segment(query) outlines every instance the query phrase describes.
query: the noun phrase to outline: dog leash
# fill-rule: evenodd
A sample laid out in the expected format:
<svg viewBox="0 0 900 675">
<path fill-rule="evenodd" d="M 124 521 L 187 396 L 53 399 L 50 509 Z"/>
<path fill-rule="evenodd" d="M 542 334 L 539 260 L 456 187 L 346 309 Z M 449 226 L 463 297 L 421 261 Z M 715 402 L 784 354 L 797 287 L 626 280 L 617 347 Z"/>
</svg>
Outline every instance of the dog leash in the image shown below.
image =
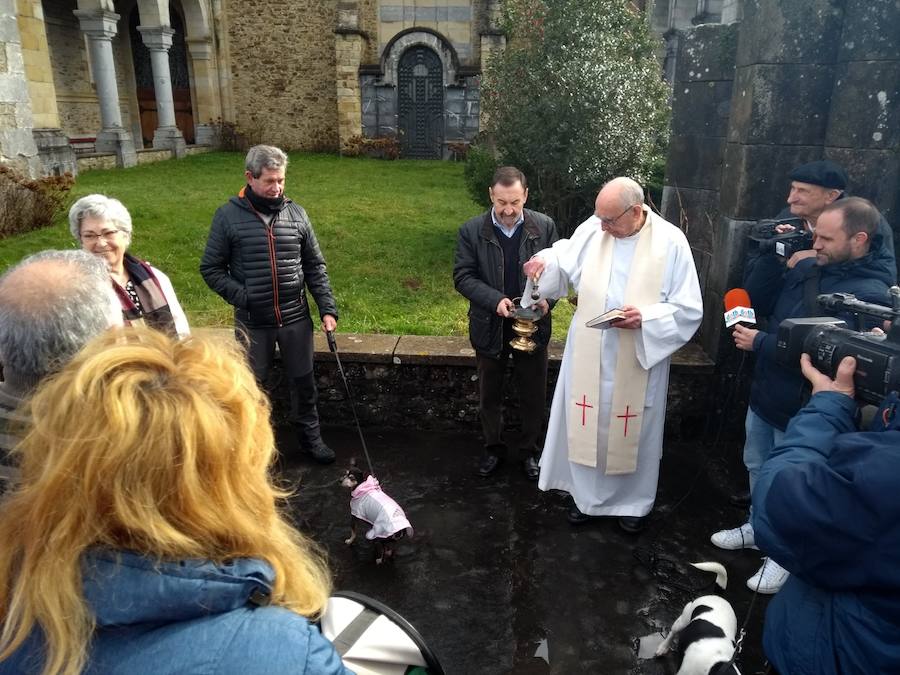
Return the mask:
<svg viewBox="0 0 900 675">
<path fill-rule="evenodd" d="M 343 382 L 361 443 L 369 469 L 370 474 L 375 478 L 375 473 L 357 414 L 354 400 L 348 380 L 346 376 L 338 353 L 336 339 L 334 331 L 326 331 L 326 335 L 330 352 L 334 354 L 340 375 Z"/>
<path fill-rule="evenodd" d="M 744 621 L 739 631 L 738 636 L 735 642 L 735 649 L 729 664 L 733 665 L 740 655 L 742 648 L 744 639 L 746 635 L 746 628 L 749 622 L 757 598 L 759 594 L 758 588 L 761 583 L 764 571 L 769 561 L 768 556 L 764 560 L 763 565 L 758 575 L 760 575 L 753 593 L 750 604 L 747 610 Z"/>
</svg>

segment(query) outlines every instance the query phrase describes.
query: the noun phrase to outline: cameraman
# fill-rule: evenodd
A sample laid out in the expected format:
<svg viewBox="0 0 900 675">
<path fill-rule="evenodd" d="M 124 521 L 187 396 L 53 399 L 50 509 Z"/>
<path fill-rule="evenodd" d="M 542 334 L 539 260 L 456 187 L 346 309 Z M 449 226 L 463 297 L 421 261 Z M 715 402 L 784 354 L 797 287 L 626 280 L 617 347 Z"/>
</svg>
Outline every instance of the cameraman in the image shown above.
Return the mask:
<svg viewBox="0 0 900 675">
<path fill-rule="evenodd" d="M 764 331 L 737 325 L 733 334 L 736 347 L 757 355 L 745 425 L 746 433 L 743 458 L 749 473 L 750 490 L 753 490 L 759 469 L 781 438 L 789 420 L 802 406 L 804 391 L 802 375 L 776 364 L 775 353 L 779 324 L 786 319 L 821 315 L 816 299 L 819 293 L 845 292 L 854 294 L 860 300 L 877 304 L 888 304 L 888 287 L 895 282 L 895 266 L 877 249 L 882 243 L 876 234 L 880 217 L 878 210 L 864 198 L 851 197 L 838 200 L 824 207 L 818 218 L 814 243 L 815 259 L 806 258 L 781 274 L 782 267 L 774 253 L 763 254 L 744 283 L 758 316 L 767 317 Z M 777 592 L 788 576 L 787 572 L 771 559 L 746 583 L 750 589 L 769 594 Z M 713 544 L 727 550 L 756 547 L 753 527 L 749 521 L 740 527 L 718 531 L 710 537 Z M 852 313 L 838 316 L 857 329 Z M 771 279 L 777 275 L 780 281 L 778 292 L 773 294 Z"/>
<path fill-rule="evenodd" d="M 792 170 L 789 176 L 791 182 L 786 207 L 775 217 L 774 221 L 801 221 L 803 230 L 813 235 L 819 216 L 827 205 L 846 197 L 848 177 L 841 165 L 829 160 L 817 160 L 799 166 Z M 878 232 L 882 239 L 882 254 L 891 257 L 891 265 L 895 265 L 892 229 L 882 216 L 879 221 Z M 786 262 L 786 267 L 793 268 L 800 260 L 815 257 L 815 250 L 811 248 L 795 252 Z M 794 231 L 798 227 L 793 224 L 784 223 L 776 226 L 775 233 L 782 234 Z M 748 257 L 745 274 L 749 274 L 758 259 L 758 255 L 752 252 Z"/>
<path fill-rule="evenodd" d="M 772 664 L 781 674 L 900 673 L 900 498 L 900 401 L 895 391 L 884 400 L 869 432 L 856 431 L 853 375 L 857 363 L 849 356 L 841 362 L 834 381 L 817 370 L 805 353 L 801 359 L 802 372 L 812 385 L 813 397 L 789 424 L 784 437 L 760 471 L 753 493 L 753 525 L 757 543 L 793 574 L 779 594 L 769 603 L 764 626 L 764 651 Z"/>
</svg>

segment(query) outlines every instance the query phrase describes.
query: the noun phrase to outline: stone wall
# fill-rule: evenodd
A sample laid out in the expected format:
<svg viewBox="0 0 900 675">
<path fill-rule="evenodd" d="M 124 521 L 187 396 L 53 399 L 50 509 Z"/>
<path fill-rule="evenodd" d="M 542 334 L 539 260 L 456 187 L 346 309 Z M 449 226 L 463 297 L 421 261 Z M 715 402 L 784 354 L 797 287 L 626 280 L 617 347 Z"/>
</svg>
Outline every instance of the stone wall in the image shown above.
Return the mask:
<svg viewBox="0 0 900 675">
<path fill-rule="evenodd" d="M 419 429 L 438 431 L 465 428 L 480 432 L 478 412 L 478 387 L 474 353 L 466 338 L 337 334 L 338 348 L 342 365 L 350 385 L 361 425 L 397 430 L 414 424 Z M 695 345 L 688 345 L 673 357 L 668 396 L 667 426 L 671 434 L 692 434 L 703 424 L 712 404 L 709 385 L 713 369 L 712 364 Z M 353 415 L 334 355 L 329 352 L 323 335 L 317 331 L 315 365 L 320 397 L 319 408 L 323 424 L 347 426 L 353 424 Z M 551 347 L 547 397 L 548 411 L 558 374 L 563 345 L 555 342 Z M 277 419 L 284 422 L 289 394 L 276 370 L 274 399 Z M 519 423 L 517 399 L 512 394 L 507 401 L 506 424 L 514 429 Z"/>
<path fill-rule="evenodd" d="M 117 166 L 117 156 L 114 154 L 94 154 L 78 156 L 76 160 L 79 175 L 86 171 L 100 169 L 115 169 Z"/>
<path fill-rule="evenodd" d="M 258 0 L 250 12 L 244 3 L 228 3 L 225 9 L 235 123 L 251 141 L 272 143 L 290 149 L 334 151 L 338 148 L 337 107 L 335 80 L 335 30 L 337 18 L 336 0 L 298 0 L 288 3 L 277 0 Z"/>
<path fill-rule="evenodd" d="M 13 0 L 0 0 L 0 163 L 13 166 L 25 175 L 34 176 L 40 175 L 40 164 L 37 148 L 31 134 L 34 124 L 26 79 L 21 40 L 16 18 L 16 8 Z"/>
</svg>

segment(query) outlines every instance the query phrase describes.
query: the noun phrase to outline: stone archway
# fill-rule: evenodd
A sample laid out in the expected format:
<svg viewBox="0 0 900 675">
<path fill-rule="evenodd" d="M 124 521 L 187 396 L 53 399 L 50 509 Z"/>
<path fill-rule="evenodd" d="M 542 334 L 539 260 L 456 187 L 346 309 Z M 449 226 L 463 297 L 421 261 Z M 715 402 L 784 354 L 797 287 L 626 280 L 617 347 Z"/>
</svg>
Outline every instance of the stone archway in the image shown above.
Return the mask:
<svg viewBox="0 0 900 675">
<path fill-rule="evenodd" d="M 397 65 L 398 129 L 402 157 L 440 159 L 443 153 L 444 99 L 443 65 L 436 52 L 423 44 L 408 48 L 402 55 Z"/>
</svg>

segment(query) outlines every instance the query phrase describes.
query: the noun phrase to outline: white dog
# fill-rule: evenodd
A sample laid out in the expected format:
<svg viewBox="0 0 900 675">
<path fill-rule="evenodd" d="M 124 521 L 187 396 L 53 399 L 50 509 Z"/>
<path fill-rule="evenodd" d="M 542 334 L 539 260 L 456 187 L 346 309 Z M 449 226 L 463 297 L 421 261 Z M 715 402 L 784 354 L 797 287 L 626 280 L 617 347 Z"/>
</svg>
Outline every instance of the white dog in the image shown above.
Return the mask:
<svg viewBox="0 0 900 675">
<path fill-rule="evenodd" d="M 676 675 L 740 675 L 739 669 L 731 661 L 734 655 L 737 620 L 733 609 L 728 601 L 716 595 L 707 595 L 688 603 L 674 623 L 666 639 L 661 643 L 656 652 L 658 658 L 670 650 L 673 640 L 677 637 L 681 663 Z M 694 568 L 716 573 L 716 583 L 723 590 L 727 583 L 727 573 L 720 563 L 693 563 Z"/>
</svg>

